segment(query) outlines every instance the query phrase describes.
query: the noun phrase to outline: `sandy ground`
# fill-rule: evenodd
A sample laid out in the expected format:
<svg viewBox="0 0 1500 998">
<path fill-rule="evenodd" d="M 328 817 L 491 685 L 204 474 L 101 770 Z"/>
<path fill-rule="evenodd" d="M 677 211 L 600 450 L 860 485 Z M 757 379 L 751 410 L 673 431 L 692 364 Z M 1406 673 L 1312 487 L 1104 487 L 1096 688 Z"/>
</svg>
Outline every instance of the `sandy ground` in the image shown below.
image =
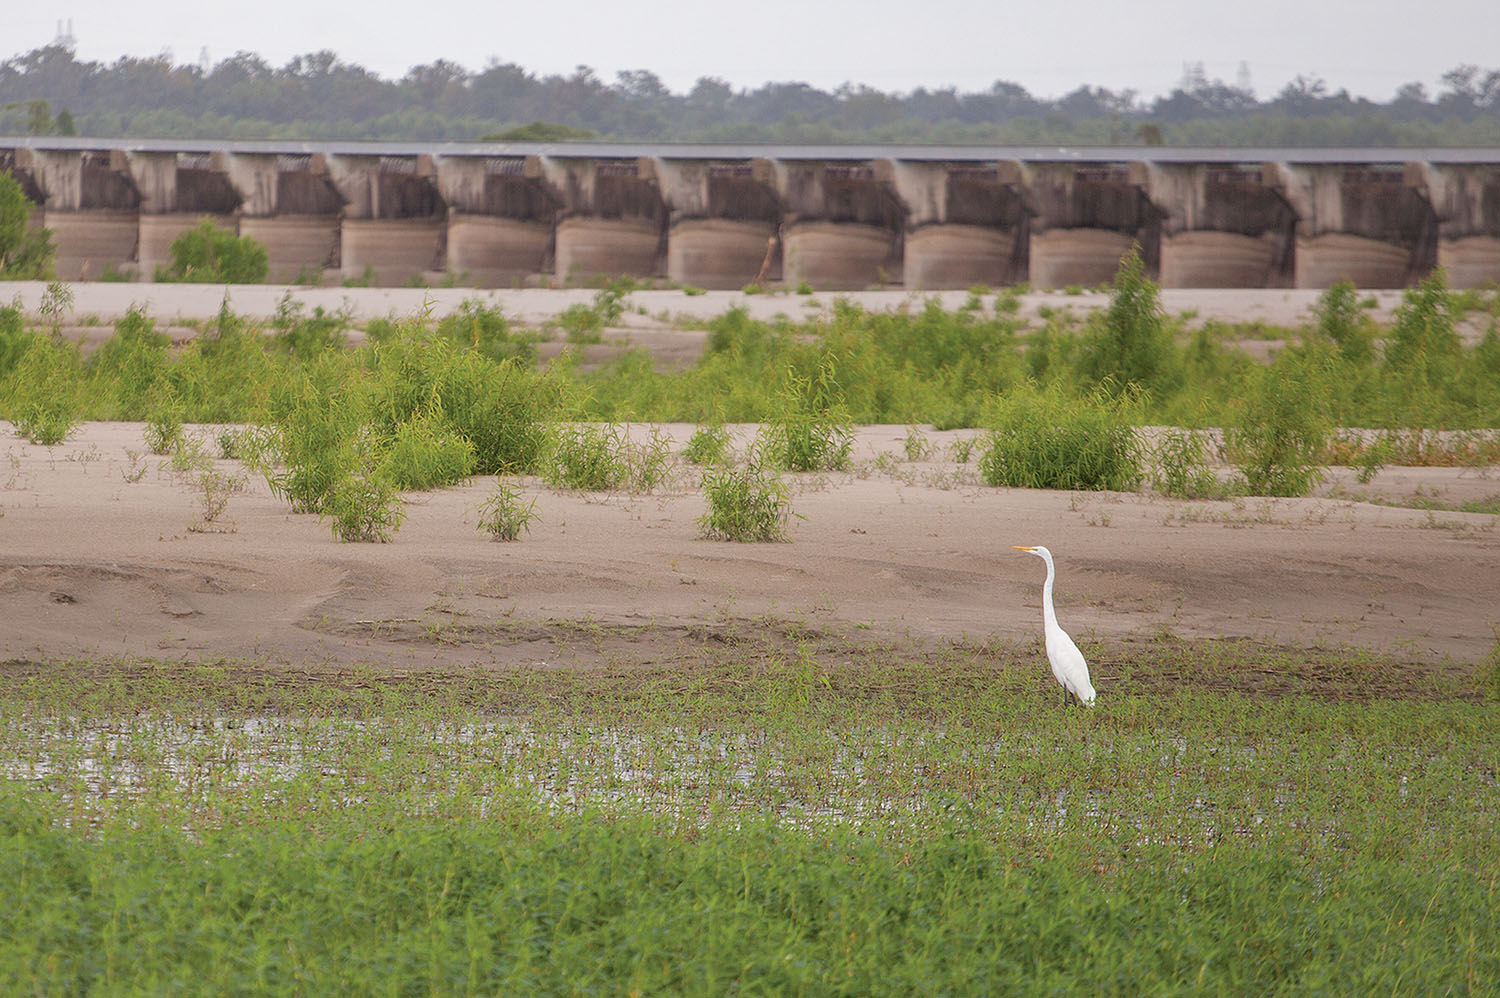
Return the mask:
<svg viewBox="0 0 1500 998">
<path fill-rule="evenodd" d="M 274 315 L 280 301 L 288 294 L 307 309 L 347 310 L 356 321 L 377 317 L 403 317 L 418 314 L 430 306 L 435 317 L 456 310 L 462 301 L 473 299 L 502 308 L 506 315 L 527 324 L 544 323 L 572 304 L 590 304 L 596 292 L 589 289 L 437 289 L 310 287 L 270 285 L 206 285 L 114 283 L 73 283 L 73 314 L 110 319 L 137 305 L 162 322 L 205 319 L 216 314 L 227 297 L 231 308 L 240 315 L 264 318 Z M 659 316 L 705 319 L 742 305 L 753 318 L 768 320 L 782 314 L 796 319 L 830 306 L 836 298 L 845 298 L 872 310 L 888 310 L 936 299 L 951 310 L 962 306 L 970 295 L 965 291 L 925 292 L 890 291 L 826 292 L 806 296 L 784 293 L 747 295 L 738 291 L 711 291 L 691 296 L 680 290 L 631 291 L 626 325 L 655 325 Z M 1161 293 L 1162 306 L 1172 315 L 1187 313 L 1200 322 L 1211 318 L 1292 326 L 1307 321 L 1321 292 L 1314 290 L 1165 289 Z M 1073 294 L 1062 291 L 1040 291 L 1020 296 L 1020 316 L 1035 317 L 1042 308 L 1070 308 L 1080 313 L 1108 305 L 1108 295 L 1095 291 Z M 41 282 L 7 282 L 4 289 L 7 300 L 17 300 L 28 312 L 37 313 L 47 286 Z M 1370 314 L 1383 322 L 1401 301 L 1401 291 L 1370 292 L 1377 302 Z M 986 295 L 985 304 L 993 305 L 993 295 Z"/>
<path fill-rule="evenodd" d="M 1059 559 L 1058 606 L 1063 624 L 1079 638 L 1125 643 L 1170 633 L 1184 638 L 1239 636 L 1298 646 L 1346 643 L 1414 655 L 1474 660 L 1489 651 L 1500 621 L 1500 516 L 1396 508 L 1343 498 L 1349 492 L 1396 497 L 1420 493 L 1451 503 L 1500 493 L 1500 479 L 1457 469 L 1395 469 L 1361 487 L 1345 472 L 1310 499 L 1180 502 L 1151 496 L 994 489 L 975 484 L 973 467 L 948 461 L 943 450 L 964 432 L 926 432 L 938 454 L 920 462 L 905 461 L 904 426 L 862 429 L 853 472 L 796 476 L 790 543 L 738 544 L 701 539 L 695 519 L 705 511 L 693 467 L 680 464 L 674 490 L 649 496 L 567 494 L 526 481 L 540 517 L 519 543 L 495 543 L 477 530 L 477 509 L 494 480 L 408 498 L 406 521 L 391 544 L 340 544 L 315 516 L 294 514 L 251 474 L 218 522 L 198 529 L 203 499 L 191 476 L 172 475 L 167 459 L 144 454 L 141 424 L 88 424 L 66 444 L 50 449 L 19 441 L 0 423 L 0 657 L 129 656 L 412 667 L 541 663 L 583 666 L 669 660 L 686 635 L 723 639 L 765 628 L 803 627 L 864 639 L 922 644 L 1037 636 L 1043 564 L 1009 545 L 1047 544 Z M 680 443 L 692 428 L 667 426 Z"/>
<path fill-rule="evenodd" d="M 1106 641 L 1235 636 L 1301 646 L 1341 644 L 1471 661 L 1489 652 L 1500 624 L 1500 516 L 1391 507 L 1360 500 L 1414 497 L 1450 506 L 1500 493 L 1494 470 L 1390 469 L 1365 486 L 1338 470 L 1312 499 L 1181 502 L 1153 496 L 990 489 L 944 455 L 961 432 L 926 432 L 936 455 L 906 462 L 903 426 L 862 429 L 853 472 L 795 477 L 791 543 L 743 545 L 700 539 L 696 520 L 705 510 L 694 468 L 682 464 L 672 490 L 648 496 L 566 494 L 527 481 L 541 517 L 520 543 L 493 543 L 477 530 L 478 509 L 494 480 L 408 498 L 406 520 L 392 544 L 341 544 L 315 516 L 292 514 L 259 477 L 228 461 L 219 467 L 246 480 L 219 521 L 202 527 L 202 490 L 145 450 L 141 424 L 90 424 L 59 448 L 28 445 L 0 426 L 0 659 L 94 655 L 399 666 L 538 663 L 582 665 L 670 660 L 681 641 L 800 629 L 916 645 L 1039 636 L 1042 563 L 1009 545 L 1047 544 L 1059 558 L 1058 614 L 1076 637 Z M 633 311 L 612 335 L 649 347 L 663 365 L 688 362 L 702 349 L 703 332 L 681 328 L 681 317 L 707 318 L 742 303 L 756 316 L 797 315 L 828 307 L 833 297 L 654 291 L 632 293 Z M 186 338 L 192 321 L 216 313 L 224 287 L 77 284 L 74 316 L 98 316 L 100 325 L 73 324 L 80 339 L 106 337 L 111 319 L 137 303 Z M 1167 291 L 1164 306 L 1206 320 L 1304 322 L 1315 291 Z M 363 317 L 455 308 L 472 290 L 343 289 L 291 289 L 299 300 Z M 594 292 L 521 290 L 478 294 L 523 322 L 539 324 Z M 270 315 L 287 288 L 229 288 L 232 307 L 243 314 Z M 1097 308 L 1104 295 L 1025 295 L 1023 315 L 1047 307 Z M 899 291 L 850 295 L 869 308 L 897 308 L 923 299 Z M 45 286 L 21 283 L 7 289 L 34 311 Z M 1381 316 L 1400 302 L 1395 292 L 1379 295 Z M 668 426 L 680 445 L 693 428 Z M 956 291 L 942 297 L 953 308 L 968 296 Z"/>
</svg>

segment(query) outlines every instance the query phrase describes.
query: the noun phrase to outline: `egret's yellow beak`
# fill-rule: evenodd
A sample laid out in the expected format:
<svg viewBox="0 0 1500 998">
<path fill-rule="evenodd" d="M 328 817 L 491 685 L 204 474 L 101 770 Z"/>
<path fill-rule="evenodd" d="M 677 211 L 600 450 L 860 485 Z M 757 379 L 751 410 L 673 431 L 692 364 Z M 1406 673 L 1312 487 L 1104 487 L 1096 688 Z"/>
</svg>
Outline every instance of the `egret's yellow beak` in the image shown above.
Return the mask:
<svg viewBox="0 0 1500 998">
<path fill-rule="evenodd" d="M 1030 552 L 1035 550 L 1035 547 L 1026 546 L 1022 546 L 1012 545 L 1012 548 L 1018 550 L 1026 551 Z"/>
</svg>

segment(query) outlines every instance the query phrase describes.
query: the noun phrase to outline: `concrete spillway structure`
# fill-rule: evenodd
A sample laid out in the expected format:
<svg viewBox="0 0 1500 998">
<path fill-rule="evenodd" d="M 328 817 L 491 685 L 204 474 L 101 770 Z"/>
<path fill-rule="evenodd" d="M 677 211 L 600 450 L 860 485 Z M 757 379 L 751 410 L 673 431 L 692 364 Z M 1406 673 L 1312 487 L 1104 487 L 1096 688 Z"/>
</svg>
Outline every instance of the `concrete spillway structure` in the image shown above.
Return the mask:
<svg viewBox="0 0 1500 998">
<path fill-rule="evenodd" d="M 1274 187 L 1283 194 L 1297 216 L 1295 286 L 1318 289 L 1339 281 L 1350 281 L 1360 287 L 1381 288 L 1402 287 L 1420 278 L 1436 264 L 1437 215 L 1413 181 L 1415 173 L 1401 164 L 1370 163 L 1357 165 L 1327 163 L 1319 164 L 1273 164 Z"/>
<path fill-rule="evenodd" d="M 1163 286 L 1190 288 L 1268 288 L 1293 286 L 1296 216 L 1284 197 L 1269 184 L 1259 164 L 1146 164 L 1145 188 L 1152 205 L 1173 205 L 1174 211 L 1160 215 L 1160 279 Z"/>
<path fill-rule="evenodd" d="M 906 213 L 905 255 L 902 270 L 905 286 L 917 290 L 971 287 L 977 285 L 1002 286 L 1027 280 L 1030 225 L 1034 211 L 1024 195 L 1024 175 L 1019 162 L 1006 161 L 989 164 L 954 162 L 891 162 L 888 168 L 892 186 Z"/>
<path fill-rule="evenodd" d="M 888 171 L 874 161 L 777 161 L 773 166 L 777 186 L 787 210 L 782 225 L 783 280 L 790 284 L 807 284 L 816 289 L 858 289 L 902 281 L 905 210 L 894 191 Z"/>
<path fill-rule="evenodd" d="M 1158 270 L 1162 210 L 1150 201 L 1144 188 L 1145 173 L 1140 164 L 1117 162 L 1082 165 L 1065 162 L 1046 162 L 1029 165 L 1027 183 L 1036 210 L 1031 229 L 1029 280 L 1038 287 L 1093 286 L 1110 281 L 1122 256 L 1137 246 L 1150 272 Z"/>
<path fill-rule="evenodd" d="M 561 203 L 556 191 L 546 182 L 542 160 L 534 155 L 505 157 L 443 157 L 437 161 L 436 175 L 439 192 L 449 206 L 447 238 L 447 268 L 459 282 L 481 287 L 504 287 L 522 283 L 552 267 L 555 256 L 554 228 Z"/>
<path fill-rule="evenodd" d="M 713 161 L 699 160 L 652 160 L 652 171 L 669 211 L 665 271 L 670 280 L 686 285 L 708 289 L 735 289 L 760 281 L 781 280 L 780 227 L 785 211 L 775 187 L 774 165 L 768 160 Z"/>
<path fill-rule="evenodd" d="M 319 283 L 326 273 L 338 274 L 341 265 L 342 221 L 345 203 L 330 179 L 327 158 L 320 154 L 265 153 L 217 156 L 227 177 L 242 197 L 238 226 L 239 235 L 258 239 L 267 249 L 270 281 Z"/>
<path fill-rule="evenodd" d="M 662 199 L 651 162 L 640 158 L 603 159 L 588 157 L 556 157 L 545 160 L 543 168 L 562 202 L 556 230 L 555 276 L 563 282 L 586 281 L 618 276 L 648 278 L 664 273 L 668 210 Z"/>
<path fill-rule="evenodd" d="M 96 278 L 110 270 L 149 277 L 169 257 L 171 241 L 204 217 L 267 245 L 273 280 L 366 279 L 385 285 L 446 280 L 478 286 L 585 283 L 622 275 L 713 288 L 737 288 L 760 280 L 841 290 L 896 285 L 920 290 L 1031 282 L 1038 286 L 1096 285 L 1111 279 L 1122 255 L 1137 247 L 1149 273 L 1168 287 L 1322 287 L 1343 279 L 1367 288 L 1406 286 L 1442 265 L 1457 288 L 1500 281 L 1500 150 L 1258 150 L 1099 148 L 629 146 L 609 144 L 306 143 L 0 138 L 0 169 L 18 178 L 57 247 L 57 273 L 65 279 Z"/>
</svg>

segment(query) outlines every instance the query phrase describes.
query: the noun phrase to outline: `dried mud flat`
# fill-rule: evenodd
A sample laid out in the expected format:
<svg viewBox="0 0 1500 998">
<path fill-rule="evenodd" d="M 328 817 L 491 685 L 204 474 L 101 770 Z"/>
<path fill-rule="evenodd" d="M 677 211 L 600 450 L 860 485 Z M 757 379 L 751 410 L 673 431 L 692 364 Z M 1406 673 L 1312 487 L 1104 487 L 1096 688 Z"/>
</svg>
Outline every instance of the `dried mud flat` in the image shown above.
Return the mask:
<svg viewBox="0 0 1500 998">
<path fill-rule="evenodd" d="M 294 514 L 252 473 L 217 522 L 202 525 L 202 493 L 165 458 L 144 454 L 141 423 L 95 423 L 51 450 L 6 435 L 0 483 L 0 657 L 14 664 L 67 658 L 238 661 L 255 668 L 412 670 L 528 666 L 640 669 L 711 663 L 715 654 L 816 643 L 854 660 L 875 647 L 917 657 L 958 646 L 980 656 L 997 641 L 1032 641 L 1039 634 L 1042 565 L 1009 545 L 1048 544 L 1060 562 L 1057 599 L 1061 621 L 1081 640 L 1099 640 L 1105 677 L 1110 648 L 1163 639 L 1243 638 L 1294 648 L 1358 645 L 1444 670 L 1475 662 L 1490 650 L 1500 621 L 1500 516 L 1383 506 L 1343 496 L 1439 498 L 1450 505 L 1500 492 L 1500 479 L 1464 469 L 1391 469 L 1364 487 L 1338 472 L 1317 497 L 1186 503 L 1154 496 L 996 489 L 977 484 L 973 467 L 948 460 L 946 446 L 972 431 L 927 432 L 935 457 L 905 461 L 905 427 L 862 428 L 852 472 L 795 476 L 791 543 L 737 544 L 700 539 L 697 469 L 679 463 L 674 490 L 646 496 L 559 493 L 527 480 L 540 518 L 519 543 L 495 543 L 477 529 L 477 509 L 494 480 L 408 497 L 406 521 L 390 544 L 340 544 L 315 516 Z M 680 445 L 693 428 L 663 427 Z M 754 428 L 736 427 L 742 445 Z"/>
</svg>

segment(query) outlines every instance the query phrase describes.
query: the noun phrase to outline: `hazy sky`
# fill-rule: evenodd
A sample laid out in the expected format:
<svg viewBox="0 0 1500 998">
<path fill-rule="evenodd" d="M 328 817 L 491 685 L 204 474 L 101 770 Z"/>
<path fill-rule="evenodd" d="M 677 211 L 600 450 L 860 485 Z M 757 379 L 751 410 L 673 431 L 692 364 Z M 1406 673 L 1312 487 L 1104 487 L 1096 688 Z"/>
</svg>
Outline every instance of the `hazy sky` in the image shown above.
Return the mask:
<svg viewBox="0 0 1500 998">
<path fill-rule="evenodd" d="M 71 19 L 79 59 L 105 62 L 169 52 L 175 62 L 220 61 L 244 49 L 279 67 L 293 56 L 326 48 L 387 78 L 400 78 L 411 66 L 445 59 L 476 71 L 493 60 L 519 65 L 538 75 L 569 74 L 582 63 L 610 83 L 621 70 L 650 69 L 674 92 L 686 92 L 700 76 L 719 77 L 740 90 L 772 81 L 799 81 L 829 91 L 848 81 L 900 93 L 919 87 L 983 90 L 999 79 L 1019 83 L 1037 97 L 1058 97 L 1084 83 L 1153 97 L 1171 91 L 1189 62 L 1203 64 L 1208 77 L 1236 83 L 1242 62 L 1259 99 L 1268 99 L 1297 74 L 1321 76 L 1334 89 L 1387 101 L 1404 82 L 1419 81 L 1435 92 L 1442 73 L 1464 62 L 1500 70 L 1500 0 L 1270 0 L 1233 4 L 1202 0 L 1068 0 L 1059 4 L 989 0 L 668 0 L 652 3 L 600 0 L 518 3 L 513 0 L 431 0 L 421 3 L 255 0 L 231 5 L 188 0 L 62 0 L 60 4 L 13 3 L 4 18 L 5 58 L 51 43 L 60 19 Z"/>
</svg>

